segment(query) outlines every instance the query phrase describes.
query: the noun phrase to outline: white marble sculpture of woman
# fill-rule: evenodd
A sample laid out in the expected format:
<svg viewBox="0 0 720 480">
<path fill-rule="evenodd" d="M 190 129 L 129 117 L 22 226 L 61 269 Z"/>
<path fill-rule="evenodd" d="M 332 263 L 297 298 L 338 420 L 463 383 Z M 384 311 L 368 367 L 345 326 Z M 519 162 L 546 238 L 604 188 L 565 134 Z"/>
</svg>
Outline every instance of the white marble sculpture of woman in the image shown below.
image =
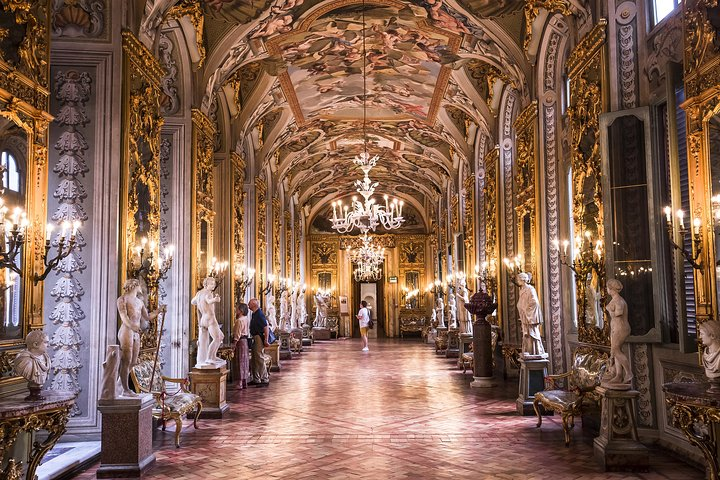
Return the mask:
<svg viewBox="0 0 720 480">
<path fill-rule="evenodd" d="M 273 331 L 277 330 L 277 318 L 275 302 L 275 296 L 271 290 L 266 297 L 266 317 L 268 321 L 270 327 Z"/>
<path fill-rule="evenodd" d="M 607 282 L 607 291 L 611 298 L 606 308 L 609 315 L 610 327 L 610 356 L 608 368 L 602 380 L 602 385 L 618 389 L 629 389 L 633 377 L 628 356 L 625 351 L 625 341 L 632 331 L 628 319 L 628 311 L 627 304 L 620 293 L 623 287 L 620 281 L 610 278 Z"/>
<path fill-rule="evenodd" d="M 291 329 L 290 316 L 289 296 L 287 288 L 281 293 L 280 306 L 280 314 L 279 318 L 280 326 L 283 331 L 288 331 Z"/>
<path fill-rule="evenodd" d="M 700 338 L 705 348 L 702 356 L 702 360 L 706 376 L 711 380 L 720 379 L 720 322 L 712 320 L 701 323 L 699 327 Z"/>
<path fill-rule="evenodd" d="M 545 352 L 540 331 L 540 326 L 543 322 L 542 314 L 537 293 L 534 287 L 529 284 L 530 277 L 527 273 L 523 272 L 518 274 L 516 280 L 520 289 L 517 307 L 521 323 L 523 333 L 522 346 L 522 353 L 525 358 L 547 358 L 547 353 Z"/>
<path fill-rule="evenodd" d="M 444 301 L 441 295 L 437 297 L 435 310 L 437 317 L 438 324 L 436 328 L 446 328 L 445 321 L 445 308 Z"/>
<path fill-rule="evenodd" d="M 298 293 L 296 302 L 297 302 L 298 327 L 298 328 L 302 328 L 306 324 L 307 318 L 307 309 L 305 301 L 305 287 L 301 287 Z"/>
<path fill-rule="evenodd" d="M 460 300 L 459 316 L 461 325 L 460 326 L 461 330 L 460 333 L 468 334 L 472 335 L 473 331 L 472 324 L 469 314 L 464 307 L 465 304 L 469 303 L 469 294 L 464 277 L 460 277 L 458 281 L 457 296 Z"/>
<path fill-rule="evenodd" d="M 226 361 L 216 356 L 217 352 L 222 343 L 224 336 L 217 321 L 215 313 L 215 304 L 220 302 L 220 296 L 214 293 L 216 285 L 216 281 L 214 277 L 206 277 L 203 282 L 203 287 L 195 296 L 190 303 L 196 306 L 200 317 L 199 324 L 199 329 L 196 368 L 212 366 L 219 367 L 225 365 Z M 210 342 L 210 336 L 213 342 Z"/>
<path fill-rule="evenodd" d="M 297 304 L 298 288 L 297 284 L 293 289 L 290 298 L 291 320 L 291 329 L 299 328 L 299 324 Z"/>
<path fill-rule="evenodd" d="M 456 329 L 458 327 L 457 322 L 457 308 L 456 304 L 455 295 L 449 293 L 447 307 L 446 311 L 448 328 L 452 329 Z"/>
<path fill-rule="evenodd" d="M 25 340 L 27 349 L 20 352 L 16 355 L 13 361 L 13 367 L 16 374 L 26 379 L 31 387 L 39 389 L 43 386 L 46 381 L 51 365 L 50 357 L 47 352 L 48 336 L 41 330 L 35 330 L 28 333 Z"/>
<path fill-rule="evenodd" d="M 324 293 L 319 292 L 314 295 L 316 310 L 316 315 L 314 323 L 314 327 L 326 328 L 327 318 L 327 312 L 328 308 L 327 303 L 327 297 Z"/>
</svg>

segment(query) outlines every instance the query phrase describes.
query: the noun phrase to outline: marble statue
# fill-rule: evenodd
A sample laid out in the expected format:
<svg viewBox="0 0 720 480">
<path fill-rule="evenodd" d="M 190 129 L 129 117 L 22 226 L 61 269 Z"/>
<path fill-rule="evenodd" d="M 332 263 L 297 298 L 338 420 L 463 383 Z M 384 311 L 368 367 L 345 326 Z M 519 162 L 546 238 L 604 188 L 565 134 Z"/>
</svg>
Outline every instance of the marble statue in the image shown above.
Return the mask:
<svg viewBox="0 0 720 480">
<path fill-rule="evenodd" d="M 320 328 L 326 328 L 327 323 L 328 303 L 329 295 L 317 292 L 314 297 L 316 309 L 316 315 L 313 326 Z"/>
<path fill-rule="evenodd" d="M 448 295 L 448 300 L 446 312 L 448 328 L 453 329 L 458 328 L 457 321 L 457 308 L 456 304 L 455 295 L 450 294 L 452 295 Z"/>
<path fill-rule="evenodd" d="M 206 277 L 203 282 L 203 287 L 195 296 L 190 303 L 197 306 L 199 317 L 200 315 L 196 368 L 211 367 L 217 368 L 225 365 L 226 361 L 216 356 L 217 352 L 222 343 L 224 336 L 217 321 L 215 313 L 215 304 L 220 302 L 220 296 L 214 293 L 216 285 L 216 281 L 214 277 Z M 212 337 L 212 342 L 210 342 L 210 337 Z"/>
<path fill-rule="evenodd" d="M 460 326 L 460 333 L 472 335 L 473 331 L 472 322 L 468 311 L 464 308 L 459 308 Z M 456 294 L 459 299 L 460 297 L 460 305 L 463 306 L 469 302 L 469 291 L 466 285 L 465 277 L 461 277 L 458 281 L 457 293 Z"/>
<path fill-rule="evenodd" d="M 537 293 L 534 287 L 529 284 L 530 278 L 529 274 L 522 272 L 517 275 L 516 280 L 520 290 L 517 306 L 523 334 L 522 345 L 522 354 L 524 358 L 531 359 L 536 359 L 547 358 L 548 354 L 545 352 L 540 331 L 540 326 L 543 322 L 542 314 Z"/>
<path fill-rule="evenodd" d="M 148 314 L 144 303 L 139 296 L 142 294 L 142 286 L 138 279 L 131 278 L 126 281 L 123 287 L 123 293 L 117 300 L 116 304 L 121 321 L 121 325 L 118 332 L 118 339 L 120 346 L 121 357 L 120 361 L 119 372 L 123 396 L 137 396 L 129 387 L 129 376 L 131 368 L 137 364 L 140 347 L 140 332 L 147 329 L 150 320 L 157 317 L 159 311 Z"/>
<path fill-rule="evenodd" d="M 305 301 L 305 287 L 301 287 L 296 299 L 297 305 L 297 316 L 298 328 L 302 328 L 306 324 L 307 320 L 307 309 Z"/>
<path fill-rule="evenodd" d="M 268 321 L 271 330 L 276 331 L 278 326 L 275 302 L 275 296 L 271 290 L 266 297 L 266 317 Z"/>
<path fill-rule="evenodd" d="M 284 331 L 288 331 L 292 328 L 291 319 L 291 314 L 289 302 L 289 297 L 288 290 L 284 289 L 281 295 L 280 304 L 280 315 L 279 320 L 281 329 Z"/>
<path fill-rule="evenodd" d="M 430 322 L 430 326 L 433 328 L 436 328 L 437 326 L 438 317 L 437 316 L 437 310 L 434 308 L 433 307 L 431 314 Z"/>
<path fill-rule="evenodd" d="M 439 322 L 437 326 L 439 328 L 446 328 L 445 321 L 445 307 L 443 297 L 439 295 L 436 301 L 436 306 L 435 310 L 437 317 L 437 321 Z"/>
<path fill-rule="evenodd" d="M 106 351 L 106 357 L 103 363 L 103 374 L 102 378 L 100 400 L 114 400 L 121 396 L 123 392 L 122 386 L 120 383 L 118 374 L 120 365 L 121 354 L 119 345 L 108 345 Z"/>
<path fill-rule="evenodd" d="M 628 312 L 627 303 L 620 295 L 623 285 L 617 279 L 609 279 L 606 284 L 607 291 L 611 298 L 606 307 L 609 316 L 610 326 L 610 356 L 607 369 L 602 380 L 602 385 L 614 389 L 630 389 L 630 383 L 633 377 L 628 356 L 624 350 L 625 342 L 631 331 L 628 319 Z"/>
<path fill-rule="evenodd" d="M 290 321 L 291 329 L 299 328 L 298 310 L 297 306 L 298 288 L 297 284 L 293 289 L 291 294 L 290 303 L 291 312 Z"/>
<path fill-rule="evenodd" d="M 705 373 L 710 381 L 720 379 L 720 322 L 712 320 L 703 322 L 699 326 L 700 339 L 705 347 L 702 356 L 702 362 L 705 369 Z"/>
<path fill-rule="evenodd" d="M 27 380 L 30 394 L 25 400 L 41 400 L 44 398 L 40 394 L 41 389 L 47 379 L 51 364 L 50 357 L 47 352 L 48 338 L 46 334 L 41 330 L 35 330 L 28 333 L 25 340 L 26 345 L 26 349 L 18 353 L 13 360 L 13 367 L 16 374 Z"/>
</svg>

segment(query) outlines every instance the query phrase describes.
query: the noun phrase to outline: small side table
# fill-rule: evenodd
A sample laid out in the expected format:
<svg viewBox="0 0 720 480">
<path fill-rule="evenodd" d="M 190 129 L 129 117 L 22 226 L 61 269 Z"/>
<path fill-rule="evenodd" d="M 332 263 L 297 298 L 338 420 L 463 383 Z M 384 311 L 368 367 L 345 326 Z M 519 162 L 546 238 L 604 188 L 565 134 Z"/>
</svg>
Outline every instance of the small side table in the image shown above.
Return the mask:
<svg viewBox="0 0 720 480">
<path fill-rule="evenodd" d="M 0 462 L 9 461 L 4 471 L 0 471 L 0 478 L 21 478 L 23 469 L 22 460 L 7 457 L 21 432 L 31 433 L 40 430 L 46 430 L 49 434 L 46 440 L 42 442 L 33 442 L 26 473 L 24 478 L 35 478 L 35 472 L 44 456 L 57 442 L 65 432 L 70 410 L 75 402 L 76 394 L 72 392 L 52 391 L 43 391 L 44 400 L 34 401 L 24 401 L 26 393 L 0 398 L 0 447 Z"/>
<path fill-rule="evenodd" d="M 677 382 L 664 384 L 662 388 L 666 396 L 666 401 L 672 409 L 672 417 L 673 425 L 681 430 L 685 435 L 690 443 L 700 449 L 705 459 L 708 477 L 711 480 L 718 480 L 720 471 L 720 446 L 718 442 L 720 431 L 720 394 L 707 392 L 711 384 L 702 382 Z M 707 426 L 707 431 L 698 431 L 695 427 L 695 423 L 701 423 Z"/>
</svg>

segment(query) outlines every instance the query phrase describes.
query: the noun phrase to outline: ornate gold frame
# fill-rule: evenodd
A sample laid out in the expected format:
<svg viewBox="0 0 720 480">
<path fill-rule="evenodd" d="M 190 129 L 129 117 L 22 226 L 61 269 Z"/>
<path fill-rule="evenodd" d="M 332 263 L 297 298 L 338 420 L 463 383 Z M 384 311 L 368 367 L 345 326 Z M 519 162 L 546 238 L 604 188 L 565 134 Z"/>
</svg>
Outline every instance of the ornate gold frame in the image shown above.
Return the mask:
<svg viewBox="0 0 720 480">
<path fill-rule="evenodd" d="M 517 250 L 525 256 L 526 266 L 529 260 L 531 277 L 537 289 L 541 289 L 537 265 L 537 255 L 539 240 L 536 224 L 538 202 L 536 186 L 538 182 L 536 142 L 538 127 L 537 121 L 538 109 L 538 103 L 535 99 L 519 114 L 515 122 L 517 155 L 515 182 L 517 204 L 516 208 L 518 245 Z M 529 253 L 524 251 L 526 236 L 523 221 L 525 217 L 530 219 L 529 241 L 530 247 Z"/>
<path fill-rule="evenodd" d="M 233 263 L 230 268 L 231 276 L 234 272 L 235 263 L 241 265 L 246 263 L 245 240 L 245 207 L 244 203 L 246 196 L 244 189 L 246 162 L 237 152 L 232 151 L 230 157 L 233 173 L 233 210 L 232 214 L 233 228 Z M 240 293 L 235 287 L 232 291 L 233 297 L 232 305 L 235 306 L 240 295 Z"/>
<path fill-rule="evenodd" d="M 278 195 L 277 194 L 273 197 L 272 204 L 272 244 L 273 272 L 277 276 L 281 275 L 282 264 L 280 255 L 281 253 L 281 203 Z"/>
<path fill-rule="evenodd" d="M 20 319 L 23 325 L 23 337 L 30 331 L 43 328 L 43 282 L 33 283 L 33 275 L 44 270 L 42 255 L 44 251 L 45 223 L 47 216 L 47 200 L 48 126 L 53 117 L 49 114 L 49 21 L 47 2 L 37 2 L 21 0 L 0 0 L 0 6 L 5 14 L 14 14 L 16 24 L 25 28 L 25 36 L 19 44 L 17 53 L 19 58 L 18 64 L 12 64 L 0 55 L 0 116 L 8 119 L 24 131 L 27 136 L 27 149 L 25 153 L 25 211 L 30 222 L 31 232 L 25 245 L 21 268 L 23 306 Z M 13 375 L 12 359 L 24 346 L 24 339 L 0 341 L 0 385 L 25 381 Z"/>
<path fill-rule="evenodd" d="M 255 197 L 256 215 L 255 219 L 256 227 L 256 253 L 255 257 L 257 278 L 261 282 L 267 281 L 267 259 L 266 255 L 267 249 L 267 183 L 263 173 L 255 178 Z M 261 289 L 264 285 L 260 283 Z"/>
<path fill-rule="evenodd" d="M 206 260 L 212 259 L 214 247 L 214 173 L 215 127 L 210 118 L 198 109 L 192 109 L 192 149 L 193 161 L 191 217 L 192 218 L 191 273 L 190 298 L 201 287 L 204 275 L 207 275 L 209 265 L 200 265 L 200 254 L 202 227 L 204 221 L 207 225 L 207 245 Z M 191 309 L 191 325 L 192 339 L 196 339 L 197 331 L 197 324 L 196 309 Z"/>
<path fill-rule="evenodd" d="M 697 250 L 698 245 L 694 245 L 694 254 L 698 255 L 697 261 L 703 268 L 694 270 L 694 280 L 696 307 L 696 318 L 699 323 L 716 318 L 718 309 L 716 268 L 715 244 L 711 198 L 712 194 L 709 141 L 708 121 L 720 111 L 720 53 L 714 45 L 716 30 L 708 21 L 707 8 L 717 6 L 717 1 L 709 0 L 687 0 L 683 3 L 684 35 L 685 40 L 684 55 L 684 76 L 686 100 L 682 106 L 687 114 L 686 124 L 691 218 L 700 218 L 703 226 L 702 242 Z"/>
<path fill-rule="evenodd" d="M 467 278 L 471 278 L 474 273 L 474 266 L 476 262 L 475 239 L 475 211 L 475 175 L 468 175 L 463 182 L 463 216 L 464 232 L 465 254 L 466 258 L 465 265 L 466 269 L 465 274 Z"/>
<path fill-rule="evenodd" d="M 129 268 L 129 259 L 133 249 L 138 243 L 138 227 L 135 218 L 139 208 L 139 193 L 138 186 L 141 182 L 147 187 L 149 207 L 148 219 L 149 229 L 146 238 L 159 244 L 160 228 L 160 136 L 164 120 L 161 115 L 160 100 L 163 94 L 160 85 L 161 80 L 165 73 L 157 60 L 147 48 L 129 31 L 123 31 L 122 36 L 123 60 L 123 157 L 120 198 L 125 211 L 120 216 L 119 289 L 130 275 Z M 141 348 L 145 351 L 153 351 L 157 346 L 157 322 L 153 319 L 150 323 L 150 329 L 142 335 Z M 150 312 L 158 307 L 158 286 L 148 285 L 147 307 Z M 142 152 L 142 143 L 148 147 L 149 152 Z"/>
<path fill-rule="evenodd" d="M 484 204 L 485 237 L 486 241 L 485 248 L 485 259 L 489 264 L 495 264 L 495 275 L 494 282 L 497 287 L 497 292 L 495 292 L 497 298 L 502 298 L 500 292 L 501 286 L 500 277 L 500 273 L 502 266 L 499 260 L 498 234 L 500 221 L 498 211 L 498 192 L 497 188 L 499 161 L 499 147 L 497 146 L 487 153 L 484 159 L 485 179 L 483 190 Z M 498 302 L 497 313 L 497 318 L 502 320 L 502 302 Z"/>
<path fill-rule="evenodd" d="M 570 124 L 572 165 L 574 237 L 584 238 L 585 231 L 591 231 L 595 239 L 604 242 L 601 156 L 600 143 L 599 115 L 607 109 L 607 96 L 604 87 L 607 83 L 606 52 L 606 19 L 599 19 L 597 24 L 580 42 L 571 53 L 566 65 L 570 82 L 570 102 L 568 113 Z M 597 289 L 602 296 L 601 304 L 605 305 L 605 265 L 592 262 L 592 246 L 581 251 L 576 264 L 576 286 L 578 333 L 580 342 L 601 345 L 609 345 L 609 322 L 603 321 L 603 328 L 585 323 L 588 278 L 597 284 Z M 585 207 L 589 195 L 598 211 L 588 213 Z"/>
</svg>

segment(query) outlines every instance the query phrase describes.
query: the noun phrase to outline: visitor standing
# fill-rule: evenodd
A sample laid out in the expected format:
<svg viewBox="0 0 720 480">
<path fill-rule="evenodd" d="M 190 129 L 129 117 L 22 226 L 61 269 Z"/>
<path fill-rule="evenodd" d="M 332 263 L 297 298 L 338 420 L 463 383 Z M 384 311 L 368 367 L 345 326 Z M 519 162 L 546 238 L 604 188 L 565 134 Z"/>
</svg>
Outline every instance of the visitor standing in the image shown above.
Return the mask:
<svg viewBox="0 0 720 480">
<path fill-rule="evenodd" d="M 362 351 L 369 351 L 368 342 L 368 330 L 371 322 L 369 310 L 368 310 L 366 301 L 362 300 L 360 303 L 360 309 L 357 315 L 357 318 L 359 322 L 360 330 L 362 341 L 363 346 Z"/>
<path fill-rule="evenodd" d="M 253 340 L 252 351 L 252 361 L 251 365 L 252 381 L 248 383 L 260 387 L 265 387 L 269 385 L 269 375 L 265 364 L 264 355 L 264 347 L 269 347 L 269 328 L 267 320 L 259 306 L 259 302 L 255 297 L 249 301 L 248 306 L 252 313 L 249 330 Z"/>
<path fill-rule="evenodd" d="M 235 322 L 233 326 L 233 337 L 235 344 L 235 353 L 236 369 L 238 373 L 238 381 L 237 388 L 246 389 L 249 373 L 249 344 L 250 340 L 249 327 L 249 312 L 248 305 L 244 303 L 240 303 L 237 310 Z"/>
</svg>

